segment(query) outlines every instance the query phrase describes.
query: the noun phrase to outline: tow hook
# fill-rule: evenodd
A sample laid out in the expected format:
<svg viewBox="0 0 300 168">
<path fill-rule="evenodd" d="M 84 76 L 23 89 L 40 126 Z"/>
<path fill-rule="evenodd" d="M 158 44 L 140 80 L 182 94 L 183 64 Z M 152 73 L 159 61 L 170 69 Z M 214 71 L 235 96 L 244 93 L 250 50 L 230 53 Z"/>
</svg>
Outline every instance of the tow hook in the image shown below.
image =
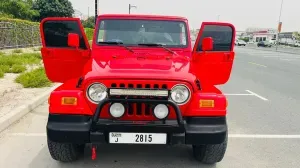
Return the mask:
<svg viewBox="0 0 300 168">
<path fill-rule="evenodd" d="M 97 156 L 96 149 L 97 148 L 96 145 L 92 145 L 92 155 L 91 153 L 92 160 L 95 160 Z"/>
</svg>

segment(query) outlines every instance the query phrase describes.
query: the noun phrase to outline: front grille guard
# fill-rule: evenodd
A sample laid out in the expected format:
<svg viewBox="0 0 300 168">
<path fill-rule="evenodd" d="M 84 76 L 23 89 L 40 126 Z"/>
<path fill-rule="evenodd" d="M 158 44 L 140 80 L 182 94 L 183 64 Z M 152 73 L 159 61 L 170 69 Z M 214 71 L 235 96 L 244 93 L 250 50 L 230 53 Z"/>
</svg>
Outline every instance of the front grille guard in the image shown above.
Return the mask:
<svg viewBox="0 0 300 168">
<path fill-rule="evenodd" d="M 170 105 L 174 110 L 176 115 L 176 119 L 178 124 L 179 129 L 184 127 L 184 122 L 181 114 L 180 109 L 177 104 L 169 100 L 161 100 L 143 99 L 126 99 L 110 98 L 106 98 L 99 103 L 93 116 L 92 125 L 93 126 L 95 126 L 99 120 L 99 119 L 102 109 L 106 104 L 111 103 L 146 103 L 159 104 L 163 104 Z"/>
</svg>

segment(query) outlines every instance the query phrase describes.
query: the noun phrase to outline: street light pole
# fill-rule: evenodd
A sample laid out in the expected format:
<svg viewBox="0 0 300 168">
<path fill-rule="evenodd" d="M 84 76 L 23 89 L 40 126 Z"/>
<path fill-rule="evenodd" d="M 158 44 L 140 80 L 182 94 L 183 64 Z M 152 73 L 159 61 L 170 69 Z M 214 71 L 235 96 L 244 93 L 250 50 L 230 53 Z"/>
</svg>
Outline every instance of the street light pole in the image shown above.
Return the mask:
<svg viewBox="0 0 300 168">
<path fill-rule="evenodd" d="M 98 0 L 95 0 L 95 26 L 96 24 L 96 23 L 98 15 Z"/>
<path fill-rule="evenodd" d="M 131 8 L 137 8 L 137 6 L 132 6 L 134 5 L 129 4 L 129 14 L 131 14 Z"/>
<path fill-rule="evenodd" d="M 278 25 L 278 29 L 279 27 L 279 26 L 281 23 L 280 24 L 281 20 L 282 8 L 283 4 L 283 0 L 281 2 L 281 4 L 280 11 Z M 280 32 L 279 28 L 277 34 L 277 39 L 276 50 L 277 52 L 279 40 L 279 30 Z"/>
<path fill-rule="evenodd" d="M 217 21 L 219 21 L 220 15 L 217 15 Z"/>
</svg>

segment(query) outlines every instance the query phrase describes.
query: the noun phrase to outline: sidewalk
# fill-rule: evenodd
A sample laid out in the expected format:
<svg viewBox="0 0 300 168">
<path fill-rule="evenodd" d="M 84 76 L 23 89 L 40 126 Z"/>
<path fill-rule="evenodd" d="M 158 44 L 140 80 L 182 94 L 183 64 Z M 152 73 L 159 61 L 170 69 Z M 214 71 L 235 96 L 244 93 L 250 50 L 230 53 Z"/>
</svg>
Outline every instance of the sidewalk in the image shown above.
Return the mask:
<svg viewBox="0 0 300 168">
<path fill-rule="evenodd" d="M 50 92 L 60 85 L 55 83 L 49 87 L 39 88 L 25 88 L 20 84 L 19 84 L 14 81 L 20 74 L 6 73 L 4 78 L 0 78 L 0 132 L 2 131 L 12 124 L 20 119 L 34 108 L 36 107 L 48 99 Z M 25 48 L 27 49 L 22 49 L 23 53 L 38 52 L 40 51 L 34 51 L 29 48 Z M 6 53 L 11 53 L 13 50 L 1 50 L 1 52 Z"/>
</svg>

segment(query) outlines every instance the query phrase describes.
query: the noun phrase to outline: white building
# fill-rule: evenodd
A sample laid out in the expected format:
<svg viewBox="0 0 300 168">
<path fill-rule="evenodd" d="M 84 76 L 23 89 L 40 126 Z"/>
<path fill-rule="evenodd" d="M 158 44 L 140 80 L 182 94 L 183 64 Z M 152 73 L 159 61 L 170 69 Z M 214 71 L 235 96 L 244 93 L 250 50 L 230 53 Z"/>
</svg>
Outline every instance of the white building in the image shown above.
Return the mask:
<svg viewBox="0 0 300 168">
<path fill-rule="evenodd" d="M 272 40 L 277 39 L 277 30 L 272 28 L 250 28 L 246 29 L 247 36 L 248 34 L 250 38 L 250 41 L 256 42 L 263 41 L 268 41 Z"/>
</svg>

